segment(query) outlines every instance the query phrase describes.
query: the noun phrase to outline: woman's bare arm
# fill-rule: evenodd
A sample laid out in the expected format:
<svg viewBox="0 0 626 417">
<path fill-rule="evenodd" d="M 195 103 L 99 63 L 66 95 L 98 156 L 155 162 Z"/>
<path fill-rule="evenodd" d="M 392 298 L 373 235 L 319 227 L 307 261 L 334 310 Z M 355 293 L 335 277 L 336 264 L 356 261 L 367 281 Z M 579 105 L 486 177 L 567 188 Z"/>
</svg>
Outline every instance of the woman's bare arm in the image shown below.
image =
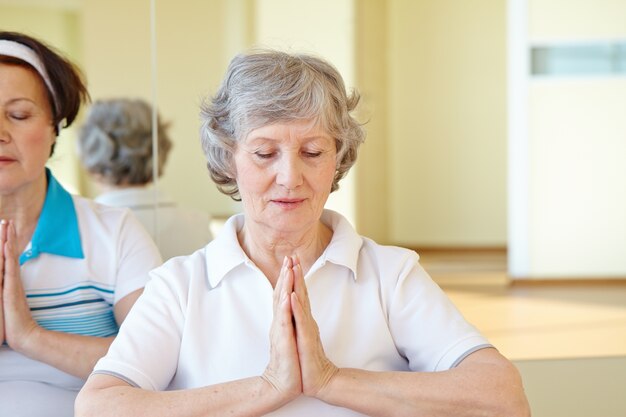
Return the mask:
<svg viewBox="0 0 626 417">
<path fill-rule="evenodd" d="M 69 374 L 85 379 L 89 376 L 98 360 L 105 355 L 114 337 L 103 337 L 87 336 L 47 330 L 37 325 L 32 318 L 27 308 L 25 298 L 23 301 L 24 305 L 5 314 L 8 332 L 7 340 L 11 348 L 33 359 L 50 365 Z M 119 325 L 123 321 L 134 302 L 143 290 L 139 289 L 118 301 L 114 308 L 114 312 Z M 5 305 L 21 304 L 19 300 L 14 300 Z M 16 331 L 19 325 L 20 331 Z"/>
<path fill-rule="evenodd" d="M 485 348 L 471 354 L 454 369 L 440 372 L 372 372 L 354 369 L 340 369 L 325 387 L 316 393 L 316 397 L 331 404 L 352 409 L 367 415 L 379 417 L 424 416 L 489 416 L 526 417 L 530 415 L 529 407 L 518 372 L 514 366 L 493 348 Z"/>
<path fill-rule="evenodd" d="M 261 416 L 268 413 L 284 404 L 285 400 L 278 391 L 262 377 L 254 377 L 201 388 L 173 391 L 151 391 L 133 387 L 116 377 L 103 374 L 93 374 L 78 395 L 75 405 L 75 417 L 89 417 L 93 416 L 104 417 L 139 417 L 143 416 L 156 417 L 169 417 L 175 415 L 179 417 L 190 417 L 221 416 L 244 417 Z"/>
<path fill-rule="evenodd" d="M 304 394 L 337 406 L 348 408 L 370 416 L 380 417 L 425 416 L 452 416 L 456 417 L 488 416 L 527 417 L 530 413 L 519 373 L 515 367 L 494 348 L 481 349 L 467 356 L 455 369 L 439 372 L 375 372 L 356 369 L 339 369 L 326 357 L 319 335 L 318 327 L 312 315 L 307 291 L 302 271 L 296 257 L 293 268 L 294 286 L 291 303 L 295 321 L 298 349 Z"/>
<path fill-rule="evenodd" d="M 270 360 L 263 375 L 199 388 L 174 391 L 154 391 L 134 387 L 117 377 L 101 373 L 95 373 L 90 377 L 77 398 L 75 413 L 77 417 L 99 416 L 103 417 L 146 416 L 154 417 L 175 415 L 192 417 L 207 416 L 261 416 L 281 407 L 301 394 L 301 380 L 290 303 L 290 295 L 293 290 L 293 279 L 286 259 L 274 291 L 274 318 L 270 331 Z"/>
</svg>

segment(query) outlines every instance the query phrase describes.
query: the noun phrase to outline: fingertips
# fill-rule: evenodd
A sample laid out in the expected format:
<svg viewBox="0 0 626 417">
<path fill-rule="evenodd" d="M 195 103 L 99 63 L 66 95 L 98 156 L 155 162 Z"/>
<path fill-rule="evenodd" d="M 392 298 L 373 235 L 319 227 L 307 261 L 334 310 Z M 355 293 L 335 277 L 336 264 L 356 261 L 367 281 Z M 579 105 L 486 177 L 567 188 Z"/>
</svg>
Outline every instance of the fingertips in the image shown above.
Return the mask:
<svg viewBox="0 0 626 417">
<path fill-rule="evenodd" d="M 302 331 L 306 326 L 305 321 L 306 323 L 306 315 L 303 307 L 301 302 L 296 293 L 292 293 L 290 299 L 291 309 L 293 314 L 294 322 L 296 330 L 299 329 L 301 330 L 296 332 L 297 337 L 302 337 Z"/>
<path fill-rule="evenodd" d="M 0 240 L 1 242 L 5 242 L 7 238 L 7 230 L 9 223 L 6 219 L 0 219 Z"/>
<path fill-rule="evenodd" d="M 7 256 L 14 256 L 16 237 L 16 232 L 14 222 L 11 220 L 9 220 L 6 229 L 6 249 Z"/>
<path fill-rule="evenodd" d="M 300 297 L 307 297 L 307 292 L 301 264 L 298 262 L 292 267 L 294 278 L 294 291 L 300 294 Z"/>
<path fill-rule="evenodd" d="M 297 320 L 298 317 L 302 318 L 304 313 L 304 311 L 302 305 L 298 296 L 296 293 L 291 293 L 291 307 Z"/>
</svg>

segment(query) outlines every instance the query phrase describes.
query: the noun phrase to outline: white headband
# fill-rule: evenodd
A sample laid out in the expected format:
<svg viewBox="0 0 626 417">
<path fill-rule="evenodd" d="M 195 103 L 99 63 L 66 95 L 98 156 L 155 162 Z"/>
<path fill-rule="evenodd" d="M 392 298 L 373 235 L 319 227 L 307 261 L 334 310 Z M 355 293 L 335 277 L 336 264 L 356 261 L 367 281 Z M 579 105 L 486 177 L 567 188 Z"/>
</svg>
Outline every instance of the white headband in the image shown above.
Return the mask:
<svg viewBox="0 0 626 417">
<path fill-rule="evenodd" d="M 0 55 L 2 55 L 20 59 L 33 67 L 39 74 L 44 81 L 53 98 L 55 109 L 58 111 L 57 97 L 45 67 L 42 63 L 37 54 L 29 47 L 18 42 L 7 40 L 0 40 Z M 58 128 L 59 133 L 64 126 L 64 121 L 60 121 Z"/>
</svg>

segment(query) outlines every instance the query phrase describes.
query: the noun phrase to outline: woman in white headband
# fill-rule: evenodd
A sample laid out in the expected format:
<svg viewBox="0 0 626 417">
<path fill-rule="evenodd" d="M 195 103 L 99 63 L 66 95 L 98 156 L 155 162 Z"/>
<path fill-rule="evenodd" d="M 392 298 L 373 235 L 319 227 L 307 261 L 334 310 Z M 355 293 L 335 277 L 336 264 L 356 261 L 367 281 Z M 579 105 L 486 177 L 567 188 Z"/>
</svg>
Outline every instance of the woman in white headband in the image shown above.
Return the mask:
<svg viewBox="0 0 626 417">
<path fill-rule="evenodd" d="M 162 263 L 157 249 L 139 222 L 126 210 L 109 208 L 70 194 L 59 184 L 45 164 L 53 151 L 60 130 L 72 124 L 81 106 L 89 97 L 81 75 L 74 65 L 37 39 L 16 32 L 0 32 L 0 416 L 72 416 L 75 396 L 96 362 L 107 350 L 122 321 L 142 290 L 149 270 Z"/>
</svg>

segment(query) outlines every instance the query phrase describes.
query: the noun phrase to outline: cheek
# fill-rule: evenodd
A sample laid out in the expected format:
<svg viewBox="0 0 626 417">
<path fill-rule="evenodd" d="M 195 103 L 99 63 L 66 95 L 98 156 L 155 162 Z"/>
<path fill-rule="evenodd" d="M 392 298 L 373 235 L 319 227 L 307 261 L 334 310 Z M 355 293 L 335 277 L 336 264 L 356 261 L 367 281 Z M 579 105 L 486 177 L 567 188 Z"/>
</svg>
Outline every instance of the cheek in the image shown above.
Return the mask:
<svg viewBox="0 0 626 417">
<path fill-rule="evenodd" d="M 50 155 L 52 147 L 56 140 L 56 137 L 51 129 L 40 128 L 36 129 L 32 129 L 23 136 L 24 140 L 24 151 L 34 156 L 37 155 L 39 158 L 48 159 Z"/>
<path fill-rule="evenodd" d="M 236 171 L 236 179 L 238 187 L 242 196 L 263 192 L 262 191 L 267 188 L 268 176 L 266 171 L 258 168 L 251 164 L 238 164 Z"/>
<path fill-rule="evenodd" d="M 320 187 L 328 188 L 329 190 L 332 185 L 335 175 L 336 169 L 336 165 L 333 160 L 327 164 L 322 170 L 319 176 L 319 183 Z"/>
</svg>

